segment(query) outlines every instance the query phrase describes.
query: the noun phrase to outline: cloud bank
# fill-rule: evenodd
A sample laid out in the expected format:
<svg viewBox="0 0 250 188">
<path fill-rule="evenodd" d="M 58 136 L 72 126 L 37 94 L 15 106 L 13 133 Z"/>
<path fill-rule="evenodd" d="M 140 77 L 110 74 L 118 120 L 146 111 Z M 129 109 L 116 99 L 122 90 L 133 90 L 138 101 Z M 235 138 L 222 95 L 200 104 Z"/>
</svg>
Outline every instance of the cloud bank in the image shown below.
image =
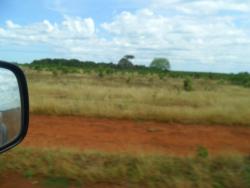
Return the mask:
<svg viewBox="0 0 250 188">
<path fill-rule="evenodd" d="M 101 61 L 116 61 L 125 54 L 134 54 L 137 58 L 136 63 L 148 65 L 154 57 L 168 57 L 172 63 L 174 68 L 182 67 L 189 70 L 189 66 L 193 66 L 193 70 L 205 67 L 212 67 L 211 70 L 222 72 L 224 67 L 228 67 L 228 71 L 241 66 L 250 68 L 249 54 L 250 50 L 250 23 L 249 19 L 250 13 L 250 1 L 221 0 L 217 1 L 209 0 L 198 1 L 176 0 L 151 0 L 146 7 L 132 12 L 128 11 L 124 11 L 117 14 L 110 20 L 99 25 L 91 18 L 82 18 L 78 17 L 64 16 L 61 22 L 55 23 L 47 19 L 37 23 L 33 23 L 26 25 L 20 25 L 10 20 L 7 20 L 5 26 L 0 29 L 0 45 L 5 45 L 30 46 L 41 43 L 50 46 L 55 51 L 65 55 L 63 57 L 86 59 Z"/>
</svg>

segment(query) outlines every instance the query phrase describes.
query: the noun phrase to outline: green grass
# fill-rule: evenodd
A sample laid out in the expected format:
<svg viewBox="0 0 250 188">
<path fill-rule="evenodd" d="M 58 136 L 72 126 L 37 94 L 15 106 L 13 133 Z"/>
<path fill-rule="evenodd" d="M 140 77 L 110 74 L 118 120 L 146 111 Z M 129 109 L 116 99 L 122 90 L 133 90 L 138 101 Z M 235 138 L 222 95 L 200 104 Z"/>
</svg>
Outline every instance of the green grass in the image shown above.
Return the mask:
<svg viewBox="0 0 250 188">
<path fill-rule="evenodd" d="M 81 152 L 75 151 L 21 148 L 17 148 L 0 156 L 0 172 L 3 174 L 8 171 L 20 173 L 24 175 L 31 172 L 33 178 L 39 177 L 44 179 L 43 184 L 49 186 L 67 186 L 72 182 L 76 184 L 89 184 L 106 183 L 112 185 L 118 185 L 126 187 L 181 187 L 234 187 L 241 188 L 250 186 L 250 157 L 235 154 L 211 156 L 205 155 L 200 155 L 206 150 L 203 148 L 198 150 L 196 156 L 183 158 L 172 156 L 151 154 L 137 155 L 122 153 Z"/>
<path fill-rule="evenodd" d="M 68 181 L 66 178 L 48 178 L 44 180 L 42 184 L 43 184 L 44 187 L 49 188 L 68 188 L 70 185 L 69 179 Z"/>
<path fill-rule="evenodd" d="M 192 79 L 192 91 L 188 92 L 184 90 L 183 85 L 184 79 L 167 77 L 160 79 L 158 75 L 147 75 L 143 76 L 136 73 L 120 73 L 109 75 L 99 78 L 96 73 L 66 74 L 54 75 L 50 72 L 38 72 L 30 69 L 26 69 L 26 73 L 29 81 L 30 96 L 31 112 L 37 114 L 62 115 L 75 115 L 96 117 L 119 118 L 125 119 L 154 120 L 172 123 L 193 124 L 214 124 L 244 126 L 250 126 L 250 88 L 246 88 L 232 85 L 226 82 L 218 80 L 200 79 Z"/>
</svg>

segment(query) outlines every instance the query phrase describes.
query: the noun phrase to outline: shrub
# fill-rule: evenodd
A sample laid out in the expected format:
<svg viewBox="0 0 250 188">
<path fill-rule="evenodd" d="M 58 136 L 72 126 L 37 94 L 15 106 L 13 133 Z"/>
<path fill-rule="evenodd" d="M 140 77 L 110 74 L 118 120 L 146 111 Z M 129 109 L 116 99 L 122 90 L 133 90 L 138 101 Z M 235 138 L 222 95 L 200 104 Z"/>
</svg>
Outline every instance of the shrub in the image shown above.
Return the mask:
<svg viewBox="0 0 250 188">
<path fill-rule="evenodd" d="M 32 68 L 38 72 L 41 72 L 42 71 L 42 67 L 38 66 L 35 66 Z"/>
<path fill-rule="evenodd" d="M 61 67 L 61 73 L 64 74 L 68 74 L 69 72 L 69 70 L 65 67 Z"/>
<path fill-rule="evenodd" d="M 59 74 L 57 70 L 52 70 L 52 73 L 54 77 L 57 77 Z"/>
<path fill-rule="evenodd" d="M 102 70 L 99 70 L 98 72 L 98 76 L 99 78 L 103 78 L 104 76 L 104 74 Z"/>
<path fill-rule="evenodd" d="M 209 156 L 209 152 L 208 152 L 207 148 L 206 148 L 202 146 L 198 146 L 198 147 L 196 151 L 196 157 L 201 158 L 207 158 Z"/>
<path fill-rule="evenodd" d="M 183 82 L 183 87 L 185 91 L 192 91 L 193 89 L 192 84 L 192 80 L 190 78 L 186 78 Z"/>
<path fill-rule="evenodd" d="M 239 73 L 239 74 L 232 76 L 231 81 L 233 84 L 240 85 L 247 87 L 250 87 L 250 74 L 248 73 Z"/>
<path fill-rule="evenodd" d="M 167 74 L 161 73 L 158 74 L 159 78 L 159 79 L 163 80 L 166 75 Z"/>
<path fill-rule="evenodd" d="M 129 84 L 130 83 L 132 78 L 129 76 L 128 78 L 127 76 L 126 83 Z"/>
</svg>

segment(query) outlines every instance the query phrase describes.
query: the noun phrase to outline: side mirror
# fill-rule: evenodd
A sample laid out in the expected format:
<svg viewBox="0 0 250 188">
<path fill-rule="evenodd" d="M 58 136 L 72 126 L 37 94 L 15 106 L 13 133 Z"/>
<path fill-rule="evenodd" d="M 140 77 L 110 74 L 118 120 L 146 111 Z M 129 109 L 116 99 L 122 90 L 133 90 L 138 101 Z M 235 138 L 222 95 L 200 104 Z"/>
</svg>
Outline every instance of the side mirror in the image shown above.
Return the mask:
<svg viewBox="0 0 250 188">
<path fill-rule="evenodd" d="M 23 72 L 20 68 L 15 65 L 8 63 L 0 61 L 0 153 L 4 152 L 12 148 L 18 144 L 23 140 L 26 135 L 28 129 L 29 115 L 29 104 L 27 83 Z"/>
</svg>

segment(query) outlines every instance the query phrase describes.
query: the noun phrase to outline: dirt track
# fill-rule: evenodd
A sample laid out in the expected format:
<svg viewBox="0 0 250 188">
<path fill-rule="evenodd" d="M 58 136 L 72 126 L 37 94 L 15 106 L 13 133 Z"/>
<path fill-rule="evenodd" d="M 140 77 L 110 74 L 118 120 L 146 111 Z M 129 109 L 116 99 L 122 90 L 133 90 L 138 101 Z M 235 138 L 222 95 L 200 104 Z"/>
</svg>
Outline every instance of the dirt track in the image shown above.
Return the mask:
<svg viewBox="0 0 250 188">
<path fill-rule="evenodd" d="M 24 146 L 41 147 L 60 147 L 74 148 L 84 150 L 121 151 L 156 152 L 163 152 L 184 155 L 193 153 L 199 145 L 207 147 L 211 153 L 224 152 L 230 152 L 234 151 L 246 153 L 250 153 L 250 128 L 218 126 L 186 125 L 171 125 L 162 123 L 121 120 L 98 119 L 79 117 L 61 117 L 51 116 L 31 115 L 30 129 L 27 137 L 22 145 Z"/>
</svg>

